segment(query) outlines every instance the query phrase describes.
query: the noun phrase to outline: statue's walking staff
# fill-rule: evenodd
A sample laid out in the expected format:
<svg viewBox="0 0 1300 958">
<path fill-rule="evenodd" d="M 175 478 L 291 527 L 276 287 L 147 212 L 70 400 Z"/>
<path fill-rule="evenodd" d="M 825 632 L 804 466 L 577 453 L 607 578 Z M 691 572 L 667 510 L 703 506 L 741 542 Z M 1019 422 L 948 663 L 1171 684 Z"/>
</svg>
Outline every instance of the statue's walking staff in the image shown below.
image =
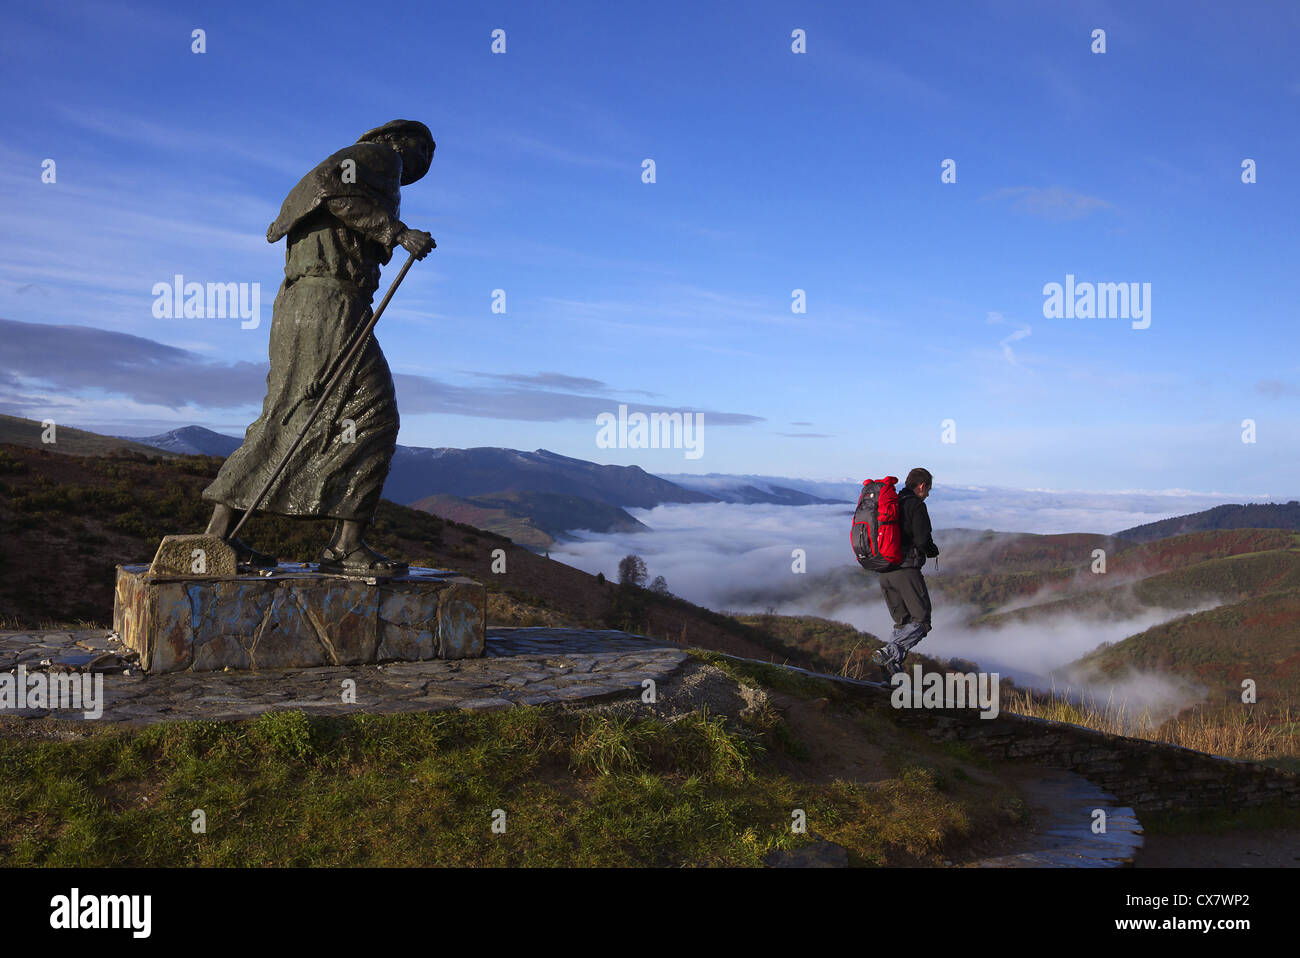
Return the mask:
<svg viewBox="0 0 1300 958">
<path fill-rule="evenodd" d="M 417 258 L 412 252 L 368 322 L 359 332 L 352 344 L 345 352 L 322 388 L 321 393 L 300 432 L 264 485 L 227 537 L 227 541 L 233 540 L 249 517 L 256 511 L 273 487 L 314 424 L 344 372 L 366 346 L 377 323 L 389 302 L 408 271 Z"/>
</svg>

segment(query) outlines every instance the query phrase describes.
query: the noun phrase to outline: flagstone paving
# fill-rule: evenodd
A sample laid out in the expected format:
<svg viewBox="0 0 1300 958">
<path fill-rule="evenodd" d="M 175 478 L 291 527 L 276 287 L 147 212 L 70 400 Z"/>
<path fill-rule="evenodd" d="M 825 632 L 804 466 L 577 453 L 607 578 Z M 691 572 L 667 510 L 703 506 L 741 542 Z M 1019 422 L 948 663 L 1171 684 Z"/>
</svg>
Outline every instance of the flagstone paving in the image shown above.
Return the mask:
<svg viewBox="0 0 1300 958">
<path fill-rule="evenodd" d="M 139 725 L 164 720 L 224 720 L 250 718 L 270 710 L 295 708 L 321 715 L 454 709 L 493 709 L 641 694 L 645 680 L 663 683 L 689 658 L 680 647 L 619 631 L 554 628 L 488 628 L 484 658 L 281 670 L 143 674 L 133 655 L 107 631 L 0 633 L 0 672 L 47 672 L 88 671 L 103 674 L 103 722 Z M 13 703 L 0 701 L 0 715 L 84 720 L 81 709 L 14 708 Z"/>
</svg>

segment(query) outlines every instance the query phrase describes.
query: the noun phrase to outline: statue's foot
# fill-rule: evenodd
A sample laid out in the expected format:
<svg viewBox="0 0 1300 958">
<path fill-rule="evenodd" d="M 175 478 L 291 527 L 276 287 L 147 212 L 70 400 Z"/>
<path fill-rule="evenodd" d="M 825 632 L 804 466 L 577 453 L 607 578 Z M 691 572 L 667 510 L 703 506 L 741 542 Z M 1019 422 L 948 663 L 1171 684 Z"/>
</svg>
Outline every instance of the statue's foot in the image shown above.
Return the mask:
<svg viewBox="0 0 1300 958">
<path fill-rule="evenodd" d="M 261 569 L 273 569 L 277 567 L 278 563 L 274 556 L 259 552 L 247 543 L 240 539 L 229 539 L 228 544 L 235 550 L 237 562 Z"/>
<path fill-rule="evenodd" d="M 327 546 L 323 551 L 318 566 L 319 571 L 352 575 L 381 576 L 395 576 L 404 575 L 409 572 L 409 564 L 400 560 L 390 559 L 362 544 L 347 551 L 334 546 Z"/>
</svg>

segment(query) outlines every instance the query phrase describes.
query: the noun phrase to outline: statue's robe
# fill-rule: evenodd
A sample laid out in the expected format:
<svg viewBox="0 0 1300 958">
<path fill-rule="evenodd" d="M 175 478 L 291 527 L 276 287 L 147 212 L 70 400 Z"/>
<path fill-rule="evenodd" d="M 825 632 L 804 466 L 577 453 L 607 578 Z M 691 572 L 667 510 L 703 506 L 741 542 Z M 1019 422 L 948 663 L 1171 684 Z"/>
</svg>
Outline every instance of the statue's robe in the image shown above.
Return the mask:
<svg viewBox="0 0 1300 958">
<path fill-rule="evenodd" d="M 381 264 L 387 264 L 397 237 L 405 228 L 399 219 L 401 157 L 384 144 L 365 142 L 349 146 L 324 161 L 293 188 L 266 237 L 272 243 L 287 235 L 285 278 L 274 302 L 269 341 L 270 370 L 261 416 L 248 428 L 243 444 L 227 459 L 215 480 L 203 492 L 204 499 L 247 510 L 306 422 L 320 389 L 362 326 L 369 320 Z M 258 510 L 281 515 L 369 520 L 376 509 L 394 452 L 399 423 L 392 376 L 375 336 L 340 379 L 315 424 Z"/>
</svg>

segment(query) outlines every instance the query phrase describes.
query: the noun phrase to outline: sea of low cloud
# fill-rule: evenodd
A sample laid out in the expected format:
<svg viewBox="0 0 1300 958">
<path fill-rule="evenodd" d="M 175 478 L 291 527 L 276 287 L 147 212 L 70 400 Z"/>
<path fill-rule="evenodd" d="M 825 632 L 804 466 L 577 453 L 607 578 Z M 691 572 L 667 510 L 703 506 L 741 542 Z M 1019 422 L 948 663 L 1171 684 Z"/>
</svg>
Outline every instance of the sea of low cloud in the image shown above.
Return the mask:
<svg viewBox="0 0 1300 958">
<path fill-rule="evenodd" d="M 721 503 L 669 504 L 650 509 L 627 510 L 653 531 L 640 533 L 598 534 L 586 531 L 571 532 L 575 540 L 554 545 L 550 555 L 589 572 L 615 578 L 619 559 L 632 552 L 645 559 L 651 577 L 663 574 L 673 592 L 706 607 L 739 609 L 737 598 L 766 583 L 784 586 L 791 574 L 792 549 L 804 549 L 809 576 L 836 566 L 855 565 L 848 539 L 852 504 L 793 506 Z M 1134 526 L 1196 512 L 1227 502 L 1267 501 L 1263 498 L 1192 492 L 1070 492 L 964 487 L 948 487 L 931 495 L 927 503 L 938 544 L 943 547 L 945 530 L 988 530 L 1050 534 L 1077 532 L 1111 534 Z M 819 495 L 843 494 L 851 484 L 816 484 Z"/>
<path fill-rule="evenodd" d="M 643 557 L 651 578 L 662 575 L 673 593 L 715 610 L 816 615 L 843 621 L 878 636 L 887 635 L 892 625 L 875 577 L 858 569 L 848 543 L 852 504 L 801 506 L 719 503 L 669 505 L 628 511 L 652 529 L 648 532 L 605 534 L 573 532 L 574 540 L 553 545 L 550 557 L 615 580 L 619 560 L 631 552 Z M 1185 492 L 1083 493 L 950 487 L 927 501 L 939 546 L 972 536 L 971 530 L 1042 533 L 1087 532 L 1109 534 L 1144 523 L 1196 512 L 1227 502 L 1251 501 L 1247 497 Z M 934 628 L 921 648 L 932 656 L 963 658 L 1034 687 L 1060 687 L 1060 677 L 1050 674 L 1105 642 L 1116 642 L 1176 616 L 1214 606 L 1207 602 L 1181 609 L 1147 609 L 1131 619 L 1055 618 L 1049 623 L 1010 624 L 998 629 L 973 629 L 964 625 L 973 610 L 936 601 Z M 1194 701 L 1198 693 L 1163 678 L 1138 676 L 1116 689 L 1139 705 L 1163 711 Z M 927 564 L 926 575 L 931 581 L 944 575 L 942 555 L 938 566 Z M 794 571 L 801 554 L 806 572 Z M 1110 689 L 1088 688 L 1104 698 Z"/>
</svg>

